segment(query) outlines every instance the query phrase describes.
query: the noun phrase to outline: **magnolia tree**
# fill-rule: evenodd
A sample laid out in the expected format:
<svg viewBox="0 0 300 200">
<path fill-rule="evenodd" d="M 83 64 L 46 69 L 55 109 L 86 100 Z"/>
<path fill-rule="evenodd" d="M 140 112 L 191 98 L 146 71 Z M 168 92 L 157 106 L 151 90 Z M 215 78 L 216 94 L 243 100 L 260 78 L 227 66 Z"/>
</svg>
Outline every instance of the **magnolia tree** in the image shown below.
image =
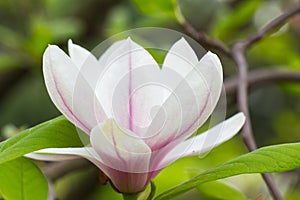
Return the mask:
<svg viewBox="0 0 300 200">
<path fill-rule="evenodd" d="M 165 28 L 149 27 L 127 30 L 104 39 L 91 51 L 68 40 L 68 54 L 56 45 L 48 45 L 43 51 L 42 61 L 43 77 L 49 97 L 62 115 L 25 130 L 0 142 L 0 190 L 2 198 L 10 200 L 27 199 L 57 199 L 68 184 L 72 186 L 82 184 L 81 178 L 76 177 L 66 185 L 59 180 L 71 172 L 92 170 L 91 176 L 94 181 L 82 182 L 89 188 L 97 187 L 97 193 L 92 195 L 86 189 L 83 196 L 72 197 L 79 199 L 137 199 L 141 200 L 162 199 L 232 199 L 263 198 L 284 199 L 293 183 L 289 175 L 276 174 L 276 179 L 269 173 L 289 171 L 300 167 L 300 144 L 295 142 L 257 148 L 253 134 L 248 103 L 248 87 L 255 84 L 279 80 L 300 81 L 298 72 L 265 71 L 248 74 L 248 62 L 246 56 L 249 48 L 300 12 L 300 5 L 294 2 L 293 7 L 272 20 L 256 32 L 234 42 L 230 46 L 202 31 L 198 31 L 188 21 L 182 12 L 180 2 L 171 1 L 155 2 L 145 0 L 132 2 L 142 13 L 159 17 L 168 16 L 177 22 L 182 28 L 181 32 Z M 218 56 L 224 56 L 237 66 L 238 76 L 224 81 L 224 65 Z M 214 152 L 214 148 L 236 136 L 234 144 L 239 144 L 237 149 L 229 147 L 232 158 L 224 160 L 229 151 L 223 150 Z M 225 101 L 228 95 L 236 97 L 236 101 Z M 236 109 L 226 109 L 229 104 L 236 104 Z M 250 151 L 241 153 L 241 145 Z M 279 178 L 286 181 L 285 185 L 280 183 Z M 246 176 L 235 177 L 242 174 L 253 174 Z M 72 193 L 76 194 L 78 189 L 73 188 Z M 260 188 L 258 194 L 253 186 Z M 249 190 L 255 191 L 253 195 Z"/>
</svg>

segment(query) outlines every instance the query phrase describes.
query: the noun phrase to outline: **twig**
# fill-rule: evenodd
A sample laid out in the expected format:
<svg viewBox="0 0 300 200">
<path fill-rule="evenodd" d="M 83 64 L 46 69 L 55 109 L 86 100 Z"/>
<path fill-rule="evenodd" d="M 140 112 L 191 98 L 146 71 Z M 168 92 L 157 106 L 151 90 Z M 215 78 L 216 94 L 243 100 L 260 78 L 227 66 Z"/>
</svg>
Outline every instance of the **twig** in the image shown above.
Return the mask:
<svg viewBox="0 0 300 200">
<path fill-rule="evenodd" d="M 260 40 L 264 37 L 270 32 L 276 28 L 281 26 L 285 21 L 299 12 L 300 12 L 300 3 L 298 3 L 298 5 L 292 8 L 288 11 L 286 12 L 274 19 L 269 23 L 257 32 L 251 35 L 246 39 L 244 40 L 245 42 L 245 47 L 247 48 L 251 46 L 253 44 Z"/>
<path fill-rule="evenodd" d="M 211 38 L 203 32 L 199 32 L 187 21 L 185 21 L 182 25 L 186 32 L 197 41 L 204 46 L 210 48 L 221 51 L 221 52 L 225 54 L 226 56 L 231 57 L 231 53 L 229 48 L 222 43 L 221 41 L 217 40 Z"/>
<path fill-rule="evenodd" d="M 245 53 L 245 47 L 244 43 L 240 42 L 238 42 L 233 45 L 232 52 L 233 58 L 236 63 L 238 67 L 239 73 L 239 85 L 237 89 L 237 98 L 239 109 L 240 111 L 244 113 L 246 117 L 246 121 L 243 127 L 242 136 L 244 142 L 249 150 L 249 151 L 253 151 L 258 148 L 257 147 L 255 141 L 253 137 L 251 123 L 250 116 L 248 108 L 248 103 L 247 98 L 248 90 L 247 92 L 248 87 L 247 82 L 248 84 L 247 75 L 248 63 L 246 62 Z"/>
<path fill-rule="evenodd" d="M 276 69 L 258 69 L 250 71 L 249 72 L 247 78 L 247 83 L 248 89 L 249 89 L 266 84 L 273 82 L 295 82 L 300 83 L 300 72 L 298 71 L 284 71 Z M 235 77 L 230 77 L 226 79 L 225 79 L 224 83 L 226 91 L 226 95 L 231 96 L 235 94 L 236 94 L 239 83 L 239 77 L 237 76 L 233 76 Z"/>
</svg>

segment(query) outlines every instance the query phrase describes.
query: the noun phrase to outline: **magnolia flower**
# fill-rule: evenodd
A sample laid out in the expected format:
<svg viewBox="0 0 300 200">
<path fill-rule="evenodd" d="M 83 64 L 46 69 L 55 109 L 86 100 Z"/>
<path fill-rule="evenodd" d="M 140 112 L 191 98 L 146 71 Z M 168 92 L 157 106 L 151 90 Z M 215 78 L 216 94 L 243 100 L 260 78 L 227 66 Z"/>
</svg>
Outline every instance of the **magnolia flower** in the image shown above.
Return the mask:
<svg viewBox="0 0 300 200">
<path fill-rule="evenodd" d="M 239 113 L 196 137 L 190 137 L 208 118 L 212 113 L 220 96 L 222 85 L 222 67 L 219 59 L 215 54 L 208 52 L 199 60 L 193 50 L 183 37 L 170 48 L 165 58 L 161 68 L 149 53 L 143 48 L 129 38 L 115 43 L 98 59 L 87 50 L 69 41 L 69 56 L 55 45 L 49 45 L 43 56 L 43 71 L 47 89 L 53 102 L 66 118 L 89 136 L 91 143 L 81 148 L 50 148 L 37 151 L 26 155 L 31 158 L 50 161 L 72 159 L 80 157 L 88 159 L 107 175 L 117 190 L 123 193 L 132 193 L 143 191 L 149 182 L 165 167 L 181 157 L 196 155 L 207 151 L 233 137 L 241 128 L 245 120 L 244 114 Z"/>
</svg>

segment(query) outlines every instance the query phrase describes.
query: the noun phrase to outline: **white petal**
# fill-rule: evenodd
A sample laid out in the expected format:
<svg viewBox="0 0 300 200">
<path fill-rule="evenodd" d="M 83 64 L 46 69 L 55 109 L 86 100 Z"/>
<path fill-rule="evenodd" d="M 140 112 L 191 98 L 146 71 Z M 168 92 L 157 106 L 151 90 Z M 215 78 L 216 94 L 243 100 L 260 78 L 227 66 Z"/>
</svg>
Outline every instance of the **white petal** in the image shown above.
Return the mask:
<svg viewBox="0 0 300 200">
<path fill-rule="evenodd" d="M 84 64 L 85 63 L 90 61 L 87 61 L 87 59 L 91 59 L 90 63 L 91 62 L 95 62 L 92 64 L 96 67 L 98 63 L 98 62 L 94 55 L 92 54 L 87 50 L 80 46 L 73 43 L 72 40 L 69 40 L 68 43 L 68 48 L 70 57 L 74 64 L 80 69 Z"/>
<path fill-rule="evenodd" d="M 100 62 L 101 66 L 105 66 L 109 61 L 111 56 L 114 56 L 114 51 L 115 51 L 121 46 L 127 42 L 127 40 L 120 40 L 115 42 L 108 48 L 107 49 L 100 57 L 99 60 L 99 64 Z M 113 60 L 113 57 L 112 58 Z"/>
<path fill-rule="evenodd" d="M 101 106 L 96 98 L 92 89 L 85 79 L 76 66 L 66 54 L 60 49 L 56 46 L 50 45 L 46 50 L 43 57 L 43 71 L 47 89 L 52 100 L 58 109 L 73 123 L 78 127 L 87 133 L 89 133 L 92 127 L 93 127 L 104 119 L 105 115 Z"/>
<path fill-rule="evenodd" d="M 152 100 L 157 101 L 161 101 L 160 96 L 152 97 L 142 102 L 134 99 L 139 98 L 141 94 L 141 87 L 145 86 L 148 82 L 153 80 L 153 77 L 159 76 L 160 69 L 155 61 L 149 53 L 143 48 L 128 38 L 127 40 L 118 44 L 108 57 L 102 59 L 106 60 L 105 69 L 98 81 L 97 90 L 97 95 L 100 101 L 109 117 L 114 118 L 123 127 L 136 132 L 134 126 L 147 123 L 147 113 L 139 111 L 146 110 L 150 107 L 148 104 L 153 104 Z M 134 124 L 136 119 L 140 119 L 140 123 Z M 148 91 L 150 91 L 157 90 L 152 88 Z M 164 92 L 156 91 L 160 94 Z"/>
<path fill-rule="evenodd" d="M 73 62 L 77 67 L 80 71 L 80 72 L 88 83 L 89 83 L 92 88 L 95 88 L 96 84 L 97 77 L 99 77 L 103 69 L 103 68 L 98 62 L 94 55 L 87 50 L 80 46 L 75 44 L 73 44 L 72 40 L 68 40 L 68 46 L 70 57 Z"/>
<path fill-rule="evenodd" d="M 147 181 L 148 173 L 130 173 L 121 171 L 111 168 L 103 163 L 93 148 L 89 147 L 83 148 L 52 148 L 44 149 L 31 153 L 25 155 L 26 157 L 38 160 L 51 161 L 60 161 L 74 159 L 82 157 L 87 159 L 94 164 L 109 177 L 114 185 L 120 192 L 127 193 L 134 193 L 139 192 L 144 190 L 148 183 Z"/>
<path fill-rule="evenodd" d="M 163 65 L 163 70 L 167 69 L 165 68 L 170 68 L 170 69 L 175 71 L 183 77 L 185 77 L 189 72 L 193 70 L 194 66 L 197 64 L 198 60 L 197 56 L 194 51 L 187 42 L 184 38 L 182 38 L 179 40 L 171 47 L 166 56 Z"/>
<path fill-rule="evenodd" d="M 155 116 L 150 127 L 146 135 L 153 135 L 153 131 L 157 133 L 154 137 L 150 138 L 146 141 L 153 151 L 164 147 L 172 141 L 176 140 L 180 141 L 188 137 L 198 128 L 204 123 L 211 114 L 217 104 L 222 88 L 222 68 L 218 57 L 210 52 L 209 51 L 181 81 L 173 90 L 172 92 Z"/>
<path fill-rule="evenodd" d="M 98 155 L 92 147 L 83 147 L 81 148 L 48 148 L 36 151 L 25 155 L 25 157 L 26 157 L 37 160 L 48 161 L 60 161 L 76 159 L 80 158 L 84 158 L 90 161 L 106 174 L 107 176 L 112 177 L 116 176 L 117 172 L 113 169 L 108 168 L 101 160 Z"/>
<path fill-rule="evenodd" d="M 143 173 L 148 172 L 149 164 L 150 160 L 151 152 L 150 148 L 145 144 L 143 140 L 139 138 L 133 133 L 118 126 L 113 119 L 108 119 L 102 124 L 96 127 L 92 130 L 91 137 L 91 143 L 93 147 L 105 165 L 113 169 L 120 171 L 131 173 Z"/>
<path fill-rule="evenodd" d="M 245 117 L 243 113 L 239 113 L 201 134 L 185 141 L 176 146 L 173 150 L 169 152 L 159 165 L 159 169 L 165 167 L 176 160 L 182 157 L 196 155 L 207 152 L 221 144 L 230 139 L 235 135 L 236 135 L 243 125 L 245 121 Z"/>
<path fill-rule="evenodd" d="M 109 60 L 109 58 L 112 54 L 118 47 L 126 42 L 126 40 L 124 40 L 118 41 L 112 44 L 101 56 L 98 61 L 96 58 L 92 53 L 80 46 L 75 44 L 73 44 L 72 40 L 68 40 L 68 46 L 70 57 L 74 64 L 76 64 L 81 73 L 89 83 L 92 88 L 95 88 L 101 74 L 106 64 Z"/>
<path fill-rule="evenodd" d="M 181 129 L 183 137 L 187 137 L 199 128 L 208 118 L 212 113 L 220 97 L 221 91 L 222 91 L 223 77 L 222 65 L 217 55 L 210 52 L 207 52 L 202 59 L 198 62 L 196 66 L 196 70 L 193 71 L 186 76 L 187 83 L 188 83 L 190 88 L 194 91 L 194 95 L 195 99 L 191 100 L 196 102 L 196 104 L 192 106 L 183 102 L 183 105 L 188 105 L 183 108 L 183 120 L 183 124 L 189 124 L 187 128 Z M 186 92 L 178 90 L 179 93 L 184 93 Z M 187 99 L 187 103 L 192 101 Z M 192 121 L 192 124 L 188 123 Z"/>
<path fill-rule="evenodd" d="M 81 157 L 88 159 L 94 159 L 92 153 L 92 148 L 48 148 L 40 150 L 24 155 L 27 157 L 33 159 L 47 161 L 61 161 L 66 160 L 77 159 Z"/>
</svg>

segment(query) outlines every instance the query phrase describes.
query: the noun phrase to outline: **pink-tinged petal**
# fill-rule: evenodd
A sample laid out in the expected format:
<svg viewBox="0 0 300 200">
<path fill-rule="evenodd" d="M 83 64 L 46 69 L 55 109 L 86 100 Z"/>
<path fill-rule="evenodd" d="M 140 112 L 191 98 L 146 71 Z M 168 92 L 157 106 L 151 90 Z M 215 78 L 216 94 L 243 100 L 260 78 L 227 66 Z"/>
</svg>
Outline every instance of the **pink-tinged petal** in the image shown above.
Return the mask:
<svg viewBox="0 0 300 200">
<path fill-rule="evenodd" d="M 144 141 L 138 137 L 132 132 L 128 130 L 122 128 L 112 119 L 108 119 L 103 123 L 96 127 L 92 130 L 90 138 L 91 144 L 101 159 L 107 166 L 115 169 L 121 171 L 132 173 L 141 173 L 148 172 L 149 164 L 151 153 L 150 148 L 146 145 Z"/>
<path fill-rule="evenodd" d="M 168 52 L 164 60 L 163 67 L 162 69 L 164 70 L 167 68 L 169 68 L 177 73 L 183 77 L 185 77 L 188 73 L 192 71 L 194 67 L 198 62 L 198 60 L 197 56 L 194 51 L 183 37 L 181 39 L 174 43 L 173 45 Z"/>
<path fill-rule="evenodd" d="M 64 52 L 56 46 L 50 45 L 46 50 L 43 57 L 43 70 L 46 86 L 49 94 L 52 100 L 58 109 L 74 124 L 88 134 L 92 128 L 97 124 L 105 119 L 105 115 L 103 110 L 92 89 L 88 83 L 85 78 L 80 72 L 78 68 Z"/>
<path fill-rule="evenodd" d="M 198 112 L 194 112 L 196 118 L 190 117 L 191 123 L 190 125 L 186 120 L 184 123 L 189 125 L 181 130 L 181 135 L 186 138 L 188 137 L 201 126 L 209 117 L 212 113 L 220 97 L 223 81 L 223 72 L 221 63 L 217 55 L 210 52 L 207 52 L 201 60 L 197 64 L 195 67 L 196 69 L 195 73 L 190 73 L 187 77 L 188 82 L 189 86 L 193 89 L 196 99 L 196 106 L 198 106 Z M 190 112 L 187 112 L 187 117 L 189 117 L 192 112 L 195 108 L 187 106 L 190 108 Z M 196 83 L 200 78 L 203 83 Z"/>
<path fill-rule="evenodd" d="M 135 77 L 133 85 L 141 86 L 135 89 L 131 98 L 134 106 L 132 118 L 133 117 L 134 126 L 132 130 L 144 139 L 151 138 L 158 133 L 160 129 L 164 126 L 166 116 L 168 113 L 164 112 L 159 120 L 160 124 L 155 126 L 157 129 L 151 129 L 151 132 L 147 131 L 153 119 L 166 101 L 171 96 L 175 89 L 182 80 L 193 68 L 198 62 L 198 58 L 193 50 L 183 37 L 171 47 L 165 58 L 162 70 L 156 67 L 150 67 L 152 66 L 141 68 L 133 72 L 133 76 Z M 179 103 L 175 93 L 175 104 L 179 105 Z"/>
<path fill-rule="evenodd" d="M 109 167 L 104 164 L 98 156 L 94 149 L 90 147 L 86 147 L 82 148 L 50 148 L 44 149 L 30 153 L 25 155 L 26 157 L 37 160 L 50 161 L 61 161 L 82 158 L 84 158 L 90 161 L 95 165 L 112 180 L 112 182 L 119 191 L 123 193 L 134 193 L 139 192 L 144 190 L 148 183 L 145 180 L 147 176 L 147 173 L 131 173 L 119 171 L 115 169 Z"/>
<path fill-rule="evenodd" d="M 119 192 L 124 193 L 136 193 L 141 192 L 145 190 L 150 181 L 147 180 L 148 173 L 131 173 L 119 171 L 111 168 L 108 168 L 106 175 L 109 177 L 114 186 Z"/>
<path fill-rule="evenodd" d="M 215 54 L 208 52 L 184 78 L 181 81 L 173 90 L 173 91 L 161 107 L 155 116 L 148 130 L 147 134 L 151 135 L 155 131 L 157 134 L 145 141 L 151 147 L 152 151 L 155 151 L 165 147 L 170 144 L 169 150 L 177 143 L 183 140 L 189 136 L 206 121 L 209 116 L 210 116 L 216 105 L 220 95 L 222 87 L 222 71 L 221 64 L 218 58 Z"/>
<path fill-rule="evenodd" d="M 201 134 L 185 141 L 176 146 L 173 150 L 169 152 L 159 165 L 157 169 L 160 169 L 165 167 L 171 163 L 182 157 L 196 155 L 207 152 L 225 142 L 230 139 L 237 134 L 242 127 L 245 121 L 245 117 L 243 113 L 239 113 L 212 128 Z"/>
<path fill-rule="evenodd" d="M 150 107 L 148 104 L 153 104 L 152 101 L 156 98 L 152 97 L 151 99 L 141 102 L 134 99 L 139 98 L 141 90 L 144 90 L 144 86 L 148 85 L 149 81 L 152 81 L 154 76 L 159 74 L 160 70 L 158 65 L 150 54 L 143 48 L 129 38 L 125 41 L 120 42 L 106 59 L 105 65 L 105 69 L 99 78 L 96 91 L 99 99 L 109 117 L 114 118 L 123 127 L 135 132 L 139 132 L 134 129 L 137 125 L 137 129 L 145 124 L 149 123 L 147 118 L 148 112 L 141 112 L 141 109 L 145 111 Z M 159 99 L 154 101 L 161 101 L 159 96 L 155 96 Z M 136 119 L 140 119 L 140 121 L 135 122 Z M 158 91 L 158 93 L 164 93 L 159 91 Z"/>
<path fill-rule="evenodd" d="M 48 148 L 39 150 L 25 155 L 25 157 L 37 160 L 48 161 L 62 161 L 75 159 L 84 158 L 90 161 L 94 164 L 101 170 L 105 173 L 108 173 L 108 168 L 104 165 L 103 165 L 94 149 L 91 147 L 80 147 L 76 148 Z"/>
<path fill-rule="evenodd" d="M 107 175 L 108 175 L 116 188 L 123 192 L 134 192 L 141 191 L 145 188 L 148 183 L 147 180 L 149 164 L 150 160 L 151 152 L 150 148 L 146 145 L 142 139 L 138 138 L 135 134 L 128 130 L 122 129 L 116 123 L 113 119 L 109 119 L 102 124 L 93 129 L 91 135 L 91 142 L 92 146 L 95 150 L 105 166 L 110 170 Z"/>
</svg>

